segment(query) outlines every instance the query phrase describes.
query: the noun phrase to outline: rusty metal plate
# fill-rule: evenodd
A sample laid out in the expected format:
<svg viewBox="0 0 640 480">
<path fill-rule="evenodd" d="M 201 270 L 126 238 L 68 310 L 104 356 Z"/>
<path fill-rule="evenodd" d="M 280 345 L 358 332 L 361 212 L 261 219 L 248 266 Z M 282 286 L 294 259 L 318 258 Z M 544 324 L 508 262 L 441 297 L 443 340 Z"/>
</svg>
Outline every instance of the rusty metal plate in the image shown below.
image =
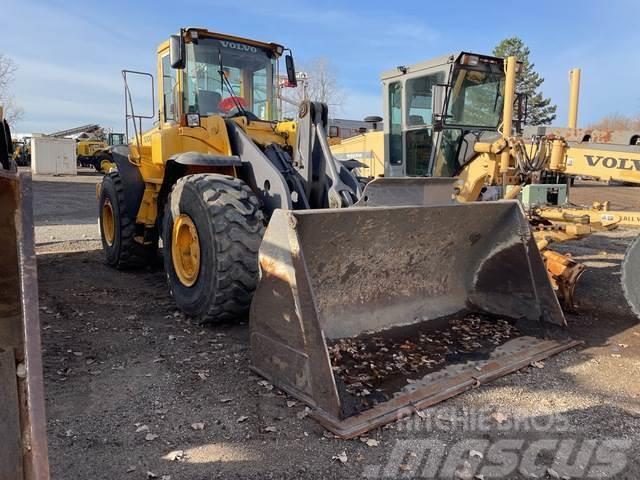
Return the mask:
<svg viewBox="0 0 640 480">
<path fill-rule="evenodd" d="M 0 400 L 1 408 L 14 415 L 19 411 L 20 448 L 18 461 L 22 467 L 13 474 L 3 471 L 1 478 L 18 478 L 22 480 L 45 480 L 49 478 L 41 350 L 36 266 L 32 209 L 31 175 L 26 172 L 11 173 L 0 170 L 0 241 L 3 251 L 3 257 L 0 263 L 0 350 L 12 353 L 12 358 L 2 355 L 3 371 L 10 372 L 14 379 L 14 384 L 3 378 L 3 396 Z M 15 396 L 9 392 L 15 388 Z M 22 372 L 16 378 L 16 371 Z"/>
<path fill-rule="evenodd" d="M 22 442 L 20 426 L 20 414 L 14 352 L 12 348 L 4 350 L 0 347 L 0 406 L 0 430 L 2 437 L 2 448 L 0 448 L 0 480 L 24 480 L 24 475 L 22 461 Z"/>
</svg>

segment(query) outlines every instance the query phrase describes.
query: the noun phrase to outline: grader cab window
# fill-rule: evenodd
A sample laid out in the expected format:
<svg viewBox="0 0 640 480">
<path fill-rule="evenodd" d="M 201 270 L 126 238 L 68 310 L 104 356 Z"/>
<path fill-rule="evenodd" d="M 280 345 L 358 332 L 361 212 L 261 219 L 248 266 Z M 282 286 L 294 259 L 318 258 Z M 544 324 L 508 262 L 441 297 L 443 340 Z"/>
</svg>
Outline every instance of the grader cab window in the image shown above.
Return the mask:
<svg viewBox="0 0 640 480">
<path fill-rule="evenodd" d="M 407 80 L 406 84 L 407 94 L 407 126 L 428 125 L 432 124 L 432 90 L 433 86 L 443 81 L 444 75 L 439 73 L 422 77 L 414 78 Z"/>
<path fill-rule="evenodd" d="M 435 156 L 434 165 L 432 176 L 452 177 L 457 174 L 461 166 L 459 159 L 459 150 L 462 134 L 462 130 L 458 129 L 445 129 L 442 133 L 439 148 Z"/>
<path fill-rule="evenodd" d="M 455 74 L 448 106 L 448 113 L 447 124 L 482 128 L 496 128 L 501 120 L 504 90 L 504 73 L 494 66 L 495 71 L 487 70 L 483 71 L 461 68 Z"/>
<path fill-rule="evenodd" d="M 410 176 L 424 176 L 429 174 L 429 170 L 433 145 L 432 112 L 432 86 L 443 82 L 444 76 L 442 72 L 432 74 L 406 80 L 406 123 L 407 127 L 406 136 L 406 174 Z"/>
<path fill-rule="evenodd" d="M 389 137 L 389 147 L 390 163 L 394 165 L 401 165 L 403 160 L 402 129 L 402 98 L 401 82 L 394 82 L 389 85 L 388 94 L 388 98 L 390 126 Z"/>
<path fill-rule="evenodd" d="M 245 112 L 250 113 L 262 120 L 275 120 L 275 84 L 274 80 L 276 60 L 270 51 L 254 46 L 228 41 L 207 38 L 199 40 L 197 44 L 190 43 L 186 45 L 185 112 L 190 113 L 198 113 L 202 116 L 215 115 L 233 115 Z"/>
</svg>

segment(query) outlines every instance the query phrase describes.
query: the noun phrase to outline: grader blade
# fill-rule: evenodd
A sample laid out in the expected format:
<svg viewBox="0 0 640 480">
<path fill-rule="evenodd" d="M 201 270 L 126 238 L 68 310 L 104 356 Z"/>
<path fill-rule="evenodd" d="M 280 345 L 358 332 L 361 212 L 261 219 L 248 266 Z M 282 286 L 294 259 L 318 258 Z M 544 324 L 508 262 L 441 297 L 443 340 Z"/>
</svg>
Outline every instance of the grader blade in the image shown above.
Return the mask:
<svg viewBox="0 0 640 480">
<path fill-rule="evenodd" d="M 636 316 L 640 319 L 640 237 L 637 237 L 628 250 L 625 256 L 622 267 L 622 282 L 624 295 Z"/>
<path fill-rule="evenodd" d="M 381 177 L 373 180 L 366 185 L 362 195 L 355 206 L 379 207 L 384 206 L 404 206 L 413 205 L 417 206 L 436 205 L 441 205 L 454 202 L 455 192 L 455 187 L 458 181 L 453 177 Z"/>
<path fill-rule="evenodd" d="M 3 252 L 0 264 L 0 431 L 2 435 L 0 454 L 0 479 L 45 480 L 49 478 L 47 454 L 47 445 L 38 308 L 37 278 L 32 213 L 31 181 L 30 174 L 0 171 L 0 242 Z"/>
<path fill-rule="evenodd" d="M 350 438 L 503 375 L 576 345 L 565 334 L 566 323 L 525 217 L 515 201 L 460 204 L 382 207 L 354 207 L 345 209 L 296 211 L 275 210 L 260 249 L 261 278 L 251 307 L 251 349 L 253 369 L 285 391 L 312 406 L 312 416 L 338 436 Z"/>
</svg>

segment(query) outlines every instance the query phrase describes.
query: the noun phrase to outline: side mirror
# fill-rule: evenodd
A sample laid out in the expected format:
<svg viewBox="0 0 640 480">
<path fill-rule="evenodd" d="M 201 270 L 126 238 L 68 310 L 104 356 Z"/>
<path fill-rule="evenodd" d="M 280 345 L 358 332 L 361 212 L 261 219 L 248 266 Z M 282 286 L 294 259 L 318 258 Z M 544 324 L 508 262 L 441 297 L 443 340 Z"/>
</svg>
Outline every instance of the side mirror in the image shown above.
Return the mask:
<svg viewBox="0 0 640 480">
<path fill-rule="evenodd" d="M 182 35 L 170 35 L 170 59 L 171 67 L 175 69 L 185 69 L 185 46 L 184 41 Z"/>
<path fill-rule="evenodd" d="M 291 54 L 285 55 L 285 60 L 286 68 L 287 72 L 288 82 L 291 87 L 297 87 L 297 81 L 296 74 L 293 57 Z"/>
<path fill-rule="evenodd" d="M 438 84 L 432 86 L 431 109 L 432 107 L 432 122 L 434 131 L 442 131 L 446 110 L 446 103 L 447 85 Z"/>
</svg>

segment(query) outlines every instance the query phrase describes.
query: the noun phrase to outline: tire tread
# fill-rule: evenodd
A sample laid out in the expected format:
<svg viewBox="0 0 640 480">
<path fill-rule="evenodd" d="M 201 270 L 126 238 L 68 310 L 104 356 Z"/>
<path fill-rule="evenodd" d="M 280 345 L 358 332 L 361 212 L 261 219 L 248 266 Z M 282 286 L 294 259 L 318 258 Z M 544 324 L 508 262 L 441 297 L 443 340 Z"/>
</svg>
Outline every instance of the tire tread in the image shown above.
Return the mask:
<svg viewBox="0 0 640 480">
<path fill-rule="evenodd" d="M 258 279 L 258 251 L 265 228 L 264 216 L 261 210 L 259 201 L 251 189 L 241 180 L 231 176 L 205 173 L 190 175 L 180 178 L 173 187 L 173 191 L 187 183 L 191 183 L 205 204 L 208 217 L 214 230 L 215 258 L 215 292 L 213 300 L 209 303 L 208 310 L 197 317 L 202 323 L 209 323 L 240 318 L 248 312 L 251 301 Z"/>
<path fill-rule="evenodd" d="M 120 246 L 121 250 L 117 260 L 114 266 L 118 269 L 131 269 L 143 267 L 153 263 L 155 255 L 156 249 L 142 245 L 135 240 L 135 220 L 130 217 L 126 206 L 124 186 L 120 174 L 116 171 L 112 171 L 104 176 L 109 177 L 113 183 L 115 190 L 118 204 L 119 218 L 115 220 L 120 222 Z"/>
</svg>

